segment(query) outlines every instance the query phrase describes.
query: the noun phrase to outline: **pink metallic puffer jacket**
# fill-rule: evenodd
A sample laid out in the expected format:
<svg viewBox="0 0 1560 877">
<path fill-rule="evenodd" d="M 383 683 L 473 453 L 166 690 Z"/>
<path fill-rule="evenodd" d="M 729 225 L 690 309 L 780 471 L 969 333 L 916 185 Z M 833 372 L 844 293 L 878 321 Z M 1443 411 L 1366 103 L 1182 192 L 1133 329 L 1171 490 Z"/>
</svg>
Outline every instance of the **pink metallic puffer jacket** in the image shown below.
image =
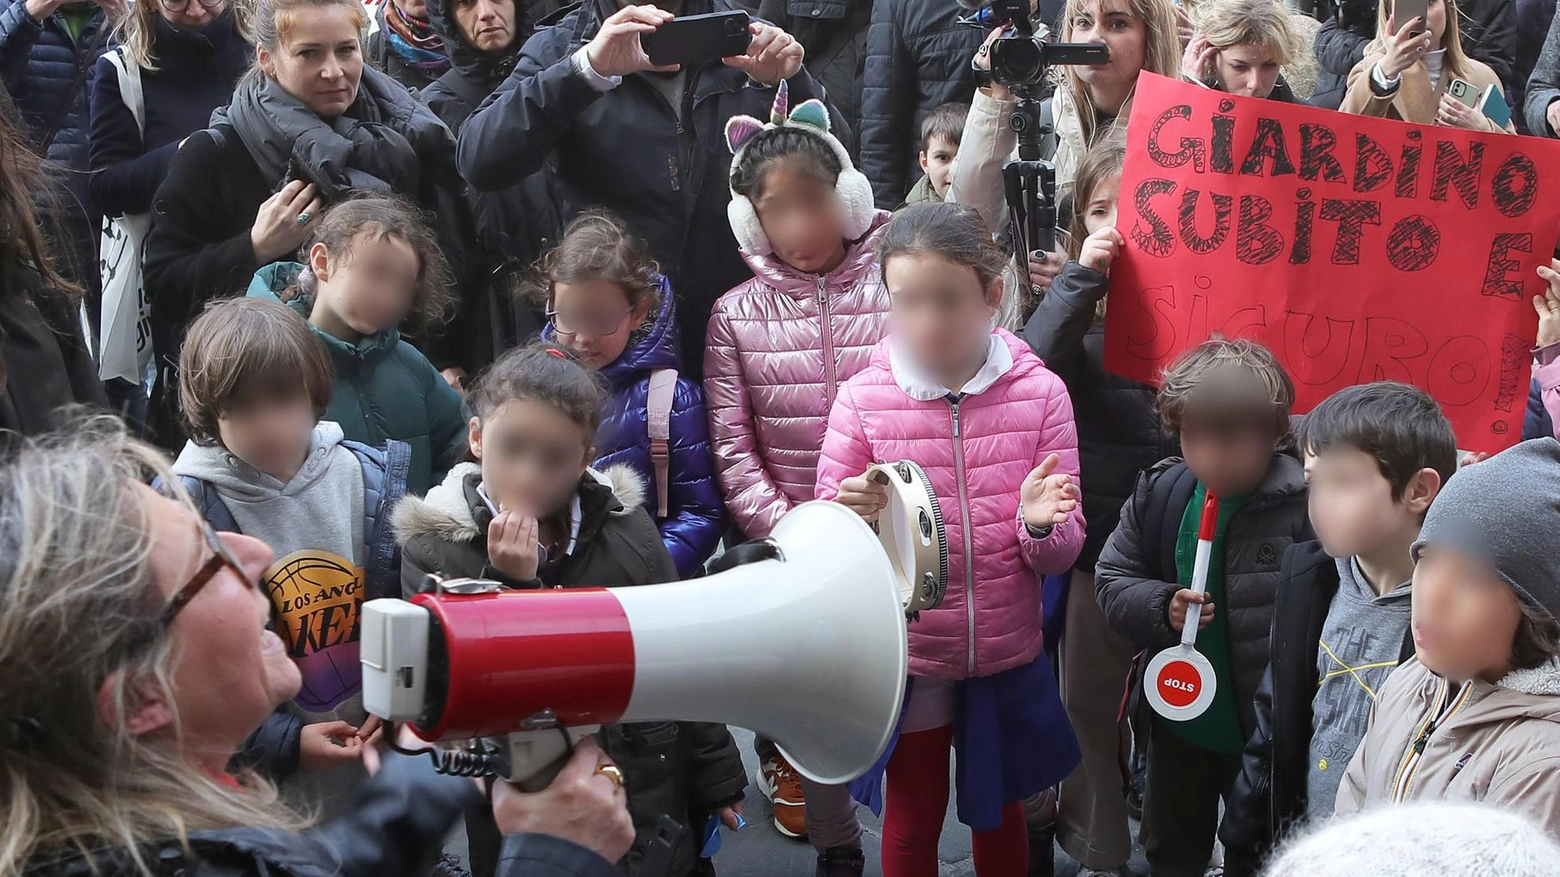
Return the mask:
<svg viewBox="0 0 1560 877">
<path fill-rule="evenodd" d="M 872 462 L 912 460 L 925 469 L 933 484 L 946 524 L 950 553 L 949 586 L 942 604 L 909 626 L 910 674 L 947 680 L 990 675 L 1033 661 L 1041 649 L 1041 575 L 1066 572 L 1075 561 L 1084 541 L 1084 519 L 1080 508 L 1042 540 L 1031 537 L 1020 516 L 1020 491 L 1025 477 L 1052 452 L 1060 456 L 1057 472 L 1078 476 L 1077 438 L 1070 399 L 1062 381 L 1019 339 L 1000 328 L 995 332 L 1011 351 L 1013 364 L 985 390 L 964 394 L 956 403 L 949 395 L 924 402 L 911 397 L 895 379 L 886 341 L 874 352 L 871 364 L 843 387 L 831 413 L 818 471 L 817 498 L 833 500 L 843 479 L 861 474 Z"/>
<path fill-rule="evenodd" d="M 801 273 L 773 256 L 745 257 L 756 277 L 728 291 L 715 303 L 708 326 L 704 368 L 704 389 L 717 471 L 727 506 L 736 524 L 750 538 L 766 537 L 782 515 L 793 506 L 813 498 L 817 460 L 838 386 L 868 364 L 873 348 L 886 333 L 889 302 L 875 259 L 876 246 L 892 214 L 880 210 L 867 234 L 848 248 L 845 260 L 828 276 Z"/>
</svg>

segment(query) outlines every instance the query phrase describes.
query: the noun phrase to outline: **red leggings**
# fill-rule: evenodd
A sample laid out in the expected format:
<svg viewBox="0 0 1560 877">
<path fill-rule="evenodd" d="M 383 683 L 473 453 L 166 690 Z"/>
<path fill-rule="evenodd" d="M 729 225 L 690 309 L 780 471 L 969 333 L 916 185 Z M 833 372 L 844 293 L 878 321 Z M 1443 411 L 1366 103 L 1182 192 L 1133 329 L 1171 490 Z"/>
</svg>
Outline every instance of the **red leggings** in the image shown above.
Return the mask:
<svg viewBox="0 0 1560 877">
<path fill-rule="evenodd" d="M 937 877 L 939 870 L 938 843 L 949 801 L 950 756 L 953 739 L 952 725 L 927 731 L 902 734 L 888 765 L 883 827 L 882 864 L 884 877 Z M 977 877 L 1025 877 L 1028 865 L 1028 838 L 1021 801 L 1004 806 L 1002 824 L 995 831 L 973 832 L 974 865 Z"/>
</svg>

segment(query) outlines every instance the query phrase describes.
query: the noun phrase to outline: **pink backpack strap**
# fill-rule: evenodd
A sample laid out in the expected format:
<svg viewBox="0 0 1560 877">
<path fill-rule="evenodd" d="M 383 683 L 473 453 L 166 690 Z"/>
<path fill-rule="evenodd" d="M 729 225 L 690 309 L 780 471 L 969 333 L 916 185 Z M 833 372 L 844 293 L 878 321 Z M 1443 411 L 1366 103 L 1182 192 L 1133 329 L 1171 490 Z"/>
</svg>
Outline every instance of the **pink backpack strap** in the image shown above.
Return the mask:
<svg viewBox="0 0 1560 877">
<path fill-rule="evenodd" d="M 670 418 L 678 376 L 677 369 L 660 369 L 651 373 L 647 401 L 647 418 L 650 452 L 656 484 L 657 507 L 656 520 L 664 520 L 668 515 L 668 503 Z"/>
</svg>

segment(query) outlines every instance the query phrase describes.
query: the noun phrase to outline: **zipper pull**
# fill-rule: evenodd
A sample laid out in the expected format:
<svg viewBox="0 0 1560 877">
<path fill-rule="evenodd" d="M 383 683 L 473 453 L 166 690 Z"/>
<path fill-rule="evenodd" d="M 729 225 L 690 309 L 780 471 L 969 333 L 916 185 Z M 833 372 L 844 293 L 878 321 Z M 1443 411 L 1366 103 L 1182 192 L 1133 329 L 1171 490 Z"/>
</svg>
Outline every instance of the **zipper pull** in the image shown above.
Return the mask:
<svg viewBox="0 0 1560 877">
<path fill-rule="evenodd" d="M 825 278 L 820 274 L 817 278 L 817 296 L 820 304 L 825 303 L 827 298 Z"/>
<path fill-rule="evenodd" d="M 959 410 L 959 403 L 956 401 L 950 403 L 952 419 L 953 438 L 957 439 L 961 437 L 961 432 Z"/>
<path fill-rule="evenodd" d="M 1414 743 L 1412 748 L 1417 755 L 1423 755 L 1425 749 L 1429 738 L 1435 727 L 1433 723 L 1427 726 L 1420 736 Z"/>
</svg>

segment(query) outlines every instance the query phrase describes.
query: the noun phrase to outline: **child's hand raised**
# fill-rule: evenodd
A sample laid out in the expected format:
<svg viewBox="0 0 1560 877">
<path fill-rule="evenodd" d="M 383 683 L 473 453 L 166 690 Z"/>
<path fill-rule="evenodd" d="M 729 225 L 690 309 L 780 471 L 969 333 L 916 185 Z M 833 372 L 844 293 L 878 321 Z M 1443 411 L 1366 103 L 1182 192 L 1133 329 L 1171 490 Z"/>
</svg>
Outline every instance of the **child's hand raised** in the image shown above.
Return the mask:
<svg viewBox="0 0 1560 877">
<path fill-rule="evenodd" d="M 1021 490 L 1022 513 L 1025 524 L 1034 529 L 1042 529 L 1064 523 L 1072 512 L 1078 508 L 1080 495 L 1077 484 L 1071 475 L 1054 473 L 1060 459 L 1055 453 L 1045 458 L 1024 480 Z"/>
<path fill-rule="evenodd" d="M 488 536 L 489 563 L 493 568 L 517 581 L 529 581 L 536 578 L 540 561 L 538 540 L 539 526 L 537 519 L 507 509 L 495 517 L 489 527 Z"/>
<path fill-rule="evenodd" d="M 887 506 L 888 498 L 886 486 L 870 479 L 859 476 L 845 479 L 841 483 L 835 501 L 846 506 L 870 523 L 875 523 L 881 510 Z"/>
<path fill-rule="evenodd" d="M 357 735 L 358 729 L 345 721 L 331 721 L 304 725 L 300 730 L 299 743 L 300 751 L 299 766 L 306 771 L 320 773 L 331 771 L 345 764 L 360 759 L 363 744 Z"/>
<path fill-rule="evenodd" d="M 1168 622 L 1175 631 L 1180 632 L 1184 629 L 1188 611 L 1193 604 L 1201 604 L 1200 617 L 1200 625 L 1207 625 L 1214 616 L 1214 605 L 1206 593 L 1200 594 L 1190 589 L 1183 588 L 1177 591 L 1173 597 L 1168 609 Z"/>
<path fill-rule="evenodd" d="M 1108 276 L 1113 263 L 1125 242 L 1124 237 L 1111 225 L 1099 229 L 1089 235 L 1082 244 L 1078 261 L 1086 267 Z"/>
<path fill-rule="evenodd" d="M 1543 294 L 1534 297 L 1533 302 L 1539 318 L 1536 338 L 1538 347 L 1543 347 L 1560 342 L 1560 260 L 1552 260 L 1549 266 L 1541 266 L 1536 270 L 1539 275 L 1549 285 Z"/>
</svg>

